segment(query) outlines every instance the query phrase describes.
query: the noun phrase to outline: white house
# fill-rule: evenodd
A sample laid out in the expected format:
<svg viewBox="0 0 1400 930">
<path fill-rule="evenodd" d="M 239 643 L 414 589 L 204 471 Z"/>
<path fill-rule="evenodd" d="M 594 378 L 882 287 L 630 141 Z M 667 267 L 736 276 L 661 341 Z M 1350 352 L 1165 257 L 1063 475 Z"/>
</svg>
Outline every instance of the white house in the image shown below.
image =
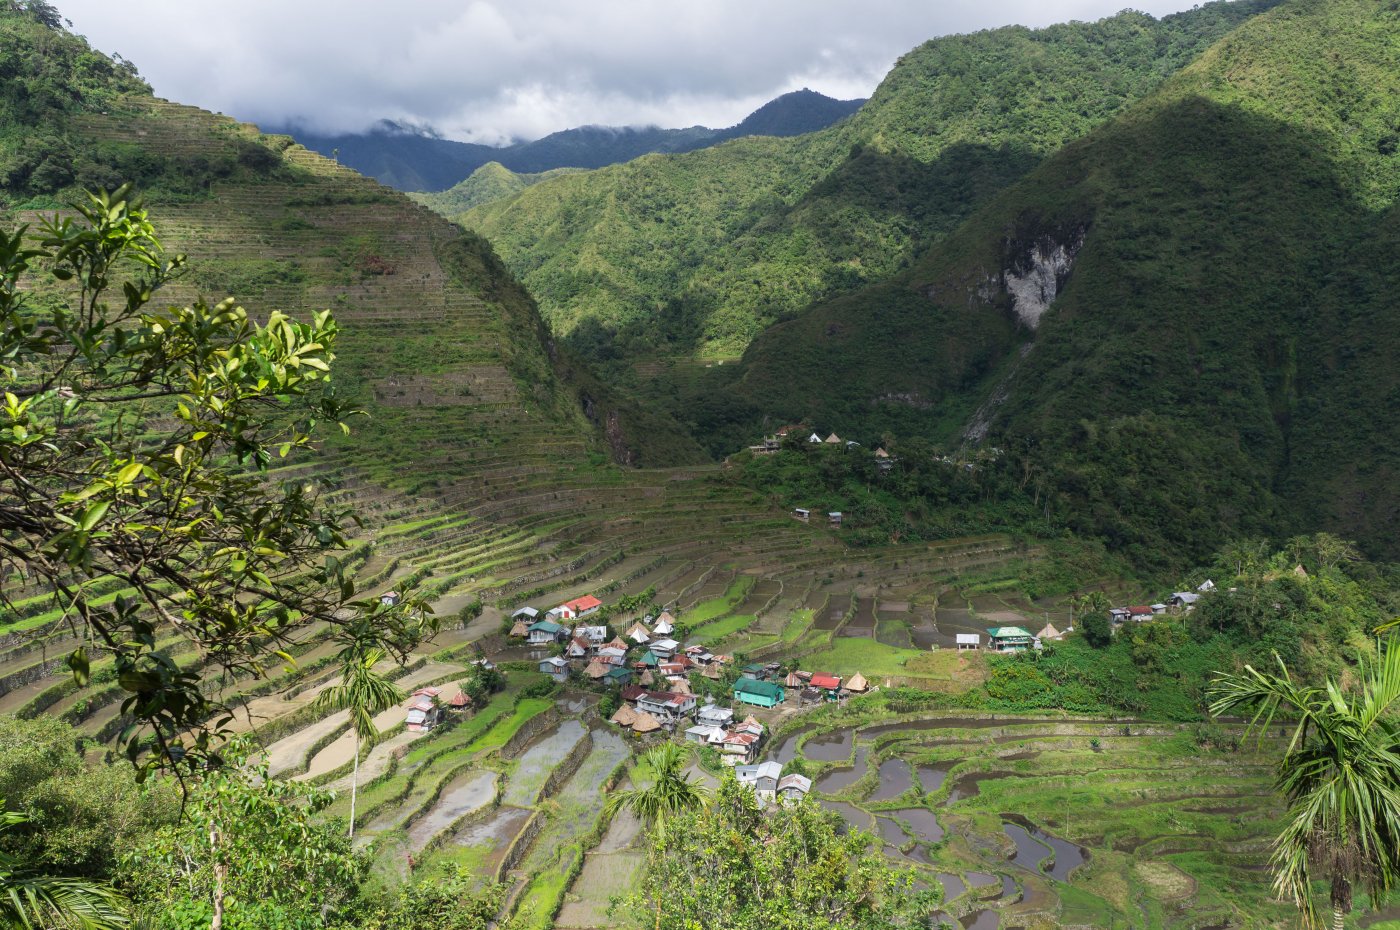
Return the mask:
<svg viewBox="0 0 1400 930">
<path fill-rule="evenodd" d="M 810 791 L 812 784 L 810 779 L 799 774 L 793 773 L 781 777 L 778 782 L 777 793 L 778 798 L 786 803 L 796 803 L 806 796 Z"/>
<path fill-rule="evenodd" d="M 417 732 L 430 730 L 440 722 L 442 711 L 437 699 L 441 691 L 433 686 L 416 690 L 412 695 L 405 723 L 408 730 Z"/>
<path fill-rule="evenodd" d="M 592 626 L 586 625 L 579 625 L 574 628 L 574 636 L 582 638 L 592 645 L 597 646 L 607 641 L 607 627 L 603 625 Z"/>
<path fill-rule="evenodd" d="M 715 727 L 701 724 L 687 728 L 684 735 L 686 741 L 704 745 L 717 740 L 721 742 L 725 735 L 723 731 Z"/>
<path fill-rule="evenodd" d="M 682 717 L 689 715 L 695 708 L 697 700 L 693 695 L 670 692 L 647 692 L 638 697 L 636 706 L 639 711 L 645 712 L 667 723 L 673 723 Z"/>
<path fill-rule="evenodd" d="M 782 765 L 774 761 L 768 761 L 754 765 L 742 765 L 735 768 L 735 776 L 739 783 L 753 788 L 758 798 L 771 801 L 776 797 L 779 781 L 782 777 Z"/>
<path fill-rule="evenodd" d="M 681 647 L 677 641 L 667 638 L 654 641 L 650 645 L 651 652 L 659 659 L 668 659 L 675 655 L 676 651 Z"/>
<path fill-rule="evenodd" d="M 539 662 L 539 671 L 548 675 L 557 682 L 562 683 L 568 680 L 569 670 L 568 664 L 564 659 L 557 657 L 552 657 Z"/>
<path fill-rule="evenodd" d="M 959 651 L 963 651 L 980 650 L 981 638 L 980 634 L 972 633 L 958 633 L 956 636 L 956 646 Z"/>
<path fill-rule="evenodd" d="M 514 620 L 524 620 L 528 622 L 532 622 L 539 618 L 539 612 L 536 608 L 529 606 L 524 606 L 515 611 L 511 616 Z"/>
<path fill-rule="evenodd" d="M 697 717 L 697 722 L 702 725 L 724 728 L 728 727 L 733 720 L 734 714 L 731 709 L 720 707 L 712 703 L 706 705 L 699 710 Z"/>
</svg>

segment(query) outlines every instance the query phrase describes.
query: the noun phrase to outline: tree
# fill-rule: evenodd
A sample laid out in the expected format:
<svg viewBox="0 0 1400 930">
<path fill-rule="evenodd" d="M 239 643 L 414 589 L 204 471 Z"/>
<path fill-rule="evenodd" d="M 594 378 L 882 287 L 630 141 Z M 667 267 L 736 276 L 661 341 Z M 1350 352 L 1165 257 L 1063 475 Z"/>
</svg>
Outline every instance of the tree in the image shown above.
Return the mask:
<svg viewBox="0 0 1400 930">
<path fill-rule="evenodd" d="M 1089 645 L 1096 649 L 1108 646 L 1112 640 L 1112 623 L 1108 616 L 1102 613 L 1090 613 L 1080 618 L 1079 627 Z"/>
<path fill-rule="evenodd" d="M 761 811 L 752 792 L 727 775 L 708 809 L 690 809 L 676 816 L 673 830 L 651 832 L 646 871 L 638 890 L 622 903 L 639 925 L 704 930 L 809 930 L 814 927 L 868 930 L 926 927 L 940 891 L 915 892 L 912 870 L 898 870 L 884 858 L 865 831 L 847 831 L 838 816 L 808 801 Z"/>
<path fill-rule="evenodd" d="M 1292 719 L 1292 734 L 1278 767 L 1276 784 L 1288 803 L 1287 821 L 1275 843 L 1271 858 L 1275 892 L 1298 906 L 1308 927 L 1324 927 L 1310 890 L 1314 880 L 1328 880 L 1334 928 L 1340 930 L 1351 908 L 1354 888 L 1361 884 L 1374 897 L 1389 890 L 1400 875 L 1400 727 L 1393 718 L 1394 707 L 1400 700 L 1400 649 L 1390 647 L 1376 665 L 1366 670 L 1358 689 L 1347 693 L 1330 680 L 1323 689 L 1296 685 L 1281 659 L 1279 674 L 1264 674 L 1247 665 L 1243 674 L 1220 674 L 1212 686 L 1212 713 L 1217 716 L 1239 711 L 1252 712 L 1250 727 L 1262 736 L 1277 714 Z"/>
<path fill-rule="evenodd" d="M 707 791 L 681 770 L 687 754 L 674 743 L 666 742 L 649 750 L 641 757 L 641 766 L 650 770 L 651 780 L 647 785 L 610 793 L 604 809 L 609 818 L 625 807 L 630 809 L 645 822 L 654 826 L 659 834 L 665 835 L 668 820 L 685 811 L 703 807 L 707 796 Z"/>
<path fill-rule="evenodd" d="M 83 928 L 87 930 L 113 930 L 128 926 L 124 898 L 108 886 L 77 879 L 45 875 L 24 866 L 11 854 L 0 852 L 0 926 L 30 930 L 42 927 L 62 926 Z M 4 809 L 4 801 L 0 798 L 0 833 L 29 820 L 24 814 Z"/>
<path fill-rule="evenodd" d="M 377 741 L 379 734 L 373 718 L 404 700 L 405 692 L 386 677 L 375 671 L 375 667 L 386 658 L 386 651 L 378 645 L 378 638 L 367 629 L 348 641 L 337 656 L 341 669 L 340 683 L 321 692 L 314 704 L 323 711 L 348 710 L 351 729 L 355 735 L 348 837 L 353 838 L 356 812 L 358 765 L 362 743 Z"/>
<path fill-rule="evenodd" d="M 356 930 L 487 930 L 498 918 L 504 887 L 490 882 L 482 888 L 481 876 L 464 867 L 446 868 L 443 875 L 404 884 L 394 891 L 381 891 L 347 917 L 344 926 Z"/>
<path fill-rule="evenodd" d="M 231 908 L 237 916 L 262 915 L 258 923 L 269 926 L 322 925 L 325 915 L 346 902 L 358 888 L 364 864 L 351 849 L 348 838 L 320 815 L 335 796 L 332 792 L 270 777 L 266 760 L 249 760 L 247 743 L 237 738 L 226 747 L 223 765 L 194 774 L 182 820 L 158 832 L 122 859 L 123 883 L 148 914 L 143 924 L 222 930 Z"/>
<path fill-rule="evenodd" d="M 99 656 L 126 695 L 120 710 L 146 726 L 132 728 L 124 749 L 143 776 L 154 766 L 178 762 L 194 772 L 216 754 L 228 716 L 198 687 L 209 665 L 233 675 L 261 675 L 270 656 L 290 661 L 289 646 L 309 625 L 341 626 L 367 616 L 398 652 L 409 647 L 423 629 L 423 602 L 410 596 L 393 605 L 359 599 L 342 563 L 352 512 L 325 503 L 311 480 L 270 481 L 267 465 L 308 445 L 318 422 L 341 423 L 351 414 L 328 386 L 338 328 L 328 311 L 303 323 L 273 310 L 260 325 L 231 300 L 156 310 L 151 303 L 187 268 L 184 255 L 166 256 L 146 212 L 128 186 L 74 204 L 75 215 L 46 220 L 36 241 L 24 227 L 0 235 L 0 562 L 31 580 L 25 588 L 6 584 L 0 599 L 41 595 L 85 640 L 67 659 L 76 680 L 85 685 Z M 187 645 L 183 650 L 157 649 L 157 640 L 174 635 Z M 50 280 L 32 288 L 25 279 L 37 268 Z"/>
</svg>

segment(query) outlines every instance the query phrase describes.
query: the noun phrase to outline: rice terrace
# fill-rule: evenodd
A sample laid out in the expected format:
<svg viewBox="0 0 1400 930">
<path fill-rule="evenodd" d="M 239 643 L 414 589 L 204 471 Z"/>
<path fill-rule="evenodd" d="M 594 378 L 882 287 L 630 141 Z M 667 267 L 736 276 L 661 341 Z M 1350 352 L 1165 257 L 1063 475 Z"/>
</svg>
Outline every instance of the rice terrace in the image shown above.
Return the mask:
<svg viewBox="0 0 1400 930">
<path fill-rule="evenodd" d="M 1232 0 L 1171 13 L 945 34 L 904 53 L 865 100 L 792 89 L 729 129 L 590 126 L 487 146 L 393 123 L 358 132 L 278 131 L 159 96 L 129 61 L 99 53 L 47 2 L 0 2 L 0 321 L 0 926 L 41 930 L 646 930 L 1182 928 L 1400 928 L 1400 768 L 1395 376 L 1400 17 L 1374 0 Z"/>
</svg>

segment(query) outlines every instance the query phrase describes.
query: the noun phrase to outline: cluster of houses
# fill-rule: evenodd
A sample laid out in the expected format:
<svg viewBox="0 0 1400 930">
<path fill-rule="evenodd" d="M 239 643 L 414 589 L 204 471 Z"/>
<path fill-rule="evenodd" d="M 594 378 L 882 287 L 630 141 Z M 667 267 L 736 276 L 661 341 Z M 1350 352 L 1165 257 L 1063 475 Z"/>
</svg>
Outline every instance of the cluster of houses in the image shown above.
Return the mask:
<svg viewBox="0 0 1400 930">
<path fill-rule="evenodd" d="M 1165 602 L 1151 604 L 1110 608 L 1109 614 L 1115 628 L 1127 622 L 1143 622 L 1168 613 L 1186 613 L 1191 611 L 1204 595 L 1214 590 L 1215 586 L 1212 580 L 1206 580 L 1194 591 L 1181 591 L 1173 593 Z M 1042 649 L 1045 642 L 1063 639 L 1065 633 L 1060 631 L 1050 622 L 1038 633 L 1033 634 L 1023 627 L 1017 626 L 994 627 L 986 629 L 987 647 L 992 652 L 1011 653 Z M 960 633 L 955 635 L 958 650 L 976 650 L 982 648 L 981 635 L 974 633 Z M 1074 632 L 1072 627 L 1064 632 Z"/>
<path fill-rule="evenodd" d="M 405 723 L 406 729 L 412 732 L 425 732 L 431 730 L 441 723 L 446 712 L 463 712 L 471 705 L 471 697 L 459 689 L 454 697 L 444 703 L 441 698 L 442 689 L 437 687 L 424 687 L 416 690 L 410 695 Z"/>
<path fill-rule="evenodd" d="M 810 792 L 812 783 L 809 778 L 795 773 L 783 775 L 781 762 L 767 761 L 759 764 L 742 765 L 735 768 L 735 775 L 738 782 L 753 789 L 760 805 L 770 802 L 785 803 L 797 803 Z"/>
<path fill-rule="evenodd" d="M 1174 592 L 1166 601 L 1147 605 L 1137 605 L 1110 608 L 1109 615 L 1115 627 L 1127 622 L 1142 622 L 1170 612 L 1185 613 L 1192 611 L 1201 598 L 1215 589 L 1214 581 L 1207 579 L 1193 591 L 1184 591 Z"/>
<path fill-rule="evenodd" d="M 777 430 L 774 434 L 765 436 L 759 444 L 747 447 L 749 452 L 756 455 L 771 455 L 781 450 L 784 439 L 794 433 L 800 434 L 804 427 L 791 425 Z M 855 441 L 842 440 L 834 431 L 823 438 L 819 433 L 811 432 L 806 438 L 806 444 L 829 449 L 845 449 L 858 448 L 861 444 Z M 888 471 L 894 463 L 895 458 L 882 448 L 878 448 L 874 455 L 881 470 Z"/>
<path fill-rule="evenodd" d="M 1062 640 L 1067 632 L 1073 632 L 1072 628 L 1063 632 L 1057 629 L 1053 623 L 1048 623 L 1037 633 L 1033 634 L 1022 626 L 1007 626 L 991 627 L 986 629 L 986 647 L 989 651 L 1001 653 L 1012 653 L 1025 651 L 1029 649 L 1041 650 L 1045 642 Z M 983 648 L 982 634 L 972 633 L 956 633 L 956 648 L 960 651 L 975 651 Z"/>
</svg>

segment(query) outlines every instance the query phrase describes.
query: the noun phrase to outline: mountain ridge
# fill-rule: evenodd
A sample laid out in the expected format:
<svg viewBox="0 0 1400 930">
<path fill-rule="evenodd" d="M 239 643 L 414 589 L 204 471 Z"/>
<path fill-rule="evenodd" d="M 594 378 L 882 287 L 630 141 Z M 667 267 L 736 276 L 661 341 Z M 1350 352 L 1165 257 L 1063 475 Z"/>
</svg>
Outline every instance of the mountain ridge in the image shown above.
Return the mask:
<svg viewBox="0 0 1400 930">
<path fill-rule="evenodd" d="M 384 121 L 365 133 L 320 134 L 289 127 L 277 129 L 323 155 L 336 157 L 342 162 L 399 190 L 430 193 L 447 191 L 489 162 L 497 162 L 517 174 L 536 175 L 564 168 L 593 169 L 658 152 L 688 152 L 747 135 L 793 136 L 821 129 L 849 116 L 865 101 L 858 99 L 841 101 L 804 88 L 775 97 L 732 127 L 717 129 L 700 126 L 666 129 L 655 126 L 583 126 L 552 133 L 539 139 L 497 146 L 446 140 L 433 133 Z"/>
<path fill-rule="evenodd" d="M 1011 27 L 931 40 L 904 55 L 854 117 L 820 132 L 768 145 L 744 139 L 702 152 L 649 158 L 550 181 L 464 213 L 458 220 L 488 237 L 536 296 L 553 329 L 595 362 L 660 354 L 715 359 L 737 356 L 761 329 L 813 302 L 883 279 L 899 270 L 929 243 L 946 234 L 993 194 L 1065 145 L 1145 94 L 1242 21 L 1278 0 L 1213 4 L 1159 19 L 1129 11 L 1091 23 L 1069 23 L 1038 30 Z"/>
</svg>

